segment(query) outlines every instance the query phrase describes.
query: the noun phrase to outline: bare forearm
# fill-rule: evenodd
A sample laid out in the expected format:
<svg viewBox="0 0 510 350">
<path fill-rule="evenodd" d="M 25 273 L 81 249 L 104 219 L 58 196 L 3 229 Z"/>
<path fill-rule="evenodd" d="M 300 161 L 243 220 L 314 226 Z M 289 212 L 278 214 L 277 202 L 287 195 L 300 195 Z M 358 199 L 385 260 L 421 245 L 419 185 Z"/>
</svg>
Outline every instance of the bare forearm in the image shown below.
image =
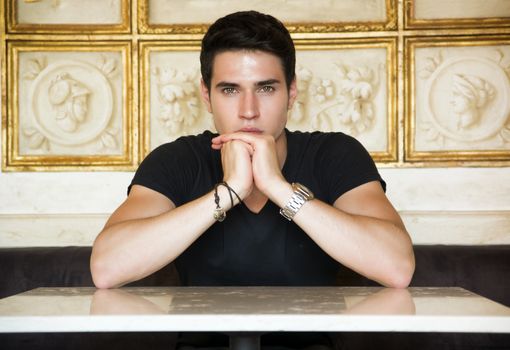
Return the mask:
<svg viewBox="0 0 510 350">
<path fill-rule="evenodd" d="M 200 198 L 171 210 L 155 216 L 118 222 L 106 227 L 99 235 L 94 244 L 91 260 L 91 269 L 96 286 L 103 288 L 117 287 L 126 283 L 140 279 L 160 269 L 175 259 L 215 222 L 213 215 L 215 207 L 213 191 Z M 226 210 L 231 206 L 227 190 L 220 186 L 219 191 L 221 199 L 220 205 Z"/>
<path fill-rule="evenodd" d="M 406 287 L 414 271 L 414 256 L 410 239 L 404 227 L 391 221 L 367 216 L 350 214 L 316 199 L 306 203 L 298 212 L 293 220 L 299 226 L 329 255 L 337 261 L 361 274 L 386 286 L 395 287 Z M 292 189 L 288 186 L 281 186 L 280 193 L 273 198 L 277 205 L 283 207 L 292 194 Z"/>
<path fill-rule="evenodd" d="M 361 274 L 386 286 L 395 287 L 406 287 L 414 269 L 414 261 L 411 243 L 406 232 L 400 227 L 388 221 L 371 217 L 351 215 L 317 200 L 313 200 L 307 209 L 295 218 L 296 223 L 324 250 L 337 261 Z"/>
</svg>

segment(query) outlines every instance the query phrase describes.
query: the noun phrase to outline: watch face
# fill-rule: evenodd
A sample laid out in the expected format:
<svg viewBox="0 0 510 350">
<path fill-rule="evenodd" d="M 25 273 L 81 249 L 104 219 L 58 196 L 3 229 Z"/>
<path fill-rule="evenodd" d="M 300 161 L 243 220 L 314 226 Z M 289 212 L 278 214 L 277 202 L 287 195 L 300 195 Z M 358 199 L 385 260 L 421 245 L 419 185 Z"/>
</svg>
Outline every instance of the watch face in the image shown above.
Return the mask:
<svg viewBox="0 0 510 350">
<path fill-rule="evenodd" d="M 310 200 L 314 198 L 314 195 L 310 189 L 309 189 L 305 186 L 299 183 L 294 183 L 293 182 L 292 187 L 294 191 L 298 191 L 304 196 L 306 200 Z"/>
</svg>

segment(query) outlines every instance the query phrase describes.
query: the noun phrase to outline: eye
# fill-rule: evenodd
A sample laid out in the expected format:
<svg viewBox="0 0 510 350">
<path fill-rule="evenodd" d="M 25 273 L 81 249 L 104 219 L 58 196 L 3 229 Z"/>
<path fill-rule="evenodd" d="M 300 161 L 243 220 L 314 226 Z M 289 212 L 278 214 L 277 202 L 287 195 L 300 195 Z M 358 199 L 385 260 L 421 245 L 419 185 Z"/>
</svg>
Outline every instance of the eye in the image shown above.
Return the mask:
<svg viewBox="0 0 510 350">
<path fill-rule="evenodd" d="M 275 91 L 275 88 L 273 86 L 269 85 L 264 85 L 266 86 L 262 86 L 259 90 L 260 92 L 265 93 L 271 93 Z"/>
<path fill-rule="evenodd" d="M 226 95 L 232 95 L 236 93 L 238 91 L 233 87 L 226 87 L 222 89 L 222 93 Z"/>
</svg>

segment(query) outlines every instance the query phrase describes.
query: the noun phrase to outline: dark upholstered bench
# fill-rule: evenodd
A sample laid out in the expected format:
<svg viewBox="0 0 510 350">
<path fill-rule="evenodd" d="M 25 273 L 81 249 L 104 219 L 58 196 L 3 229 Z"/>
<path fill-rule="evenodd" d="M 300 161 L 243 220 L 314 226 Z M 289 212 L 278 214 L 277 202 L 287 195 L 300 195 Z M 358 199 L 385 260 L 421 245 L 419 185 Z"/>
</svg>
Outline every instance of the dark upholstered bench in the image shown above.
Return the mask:
<svg viewBox="0 0 510 350">
<path fill-rule="evenodd" d="M 432 246 L 415 246 L 416 270 L 410 286 L 456 286 L 464 288 L 510 307 L 510 245 L 486 246 L 456 246 L 434 245 Z M 39 248 L 0 248 L 0 298 L 8 296 L 39 287 L 93 286 L 89 265 L 91 247 L 41 247 Z M 162 349 L 171 350 L 175 343 L 175 334 L 167 333 L 68 333 L 64 334 L 0 334 L 0 349 Z M 470 334 L 392 333 L 346 333 L 341 336 L 341 342 L 348 349 L 510 349 L 510 334 Z M 175 267 L 171 264 L 143 280 L 130 284 L 134 286 L 168 286 L 179 285 L 179 278 Z M 345 268 L 340 268 L 337 281 L 340 286 L 361 286 L 376 285 L 375 283 Z"/>
</svg>

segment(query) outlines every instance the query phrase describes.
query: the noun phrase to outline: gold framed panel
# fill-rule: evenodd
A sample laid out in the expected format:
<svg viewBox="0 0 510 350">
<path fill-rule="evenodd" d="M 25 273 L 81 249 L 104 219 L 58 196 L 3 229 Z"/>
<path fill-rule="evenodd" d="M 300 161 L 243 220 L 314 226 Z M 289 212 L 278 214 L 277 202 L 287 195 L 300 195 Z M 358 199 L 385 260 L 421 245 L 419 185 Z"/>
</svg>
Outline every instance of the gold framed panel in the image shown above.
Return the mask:
<svg viewBox="0 0 510 350">
<path fill-rule="evenodd" d="M 427 166 L 504 166 L 510 164 L 510 69 L 510 36 L 493 36 L 433 37 L 406 37 L 404 44 L 404 122 L 405 138 L 404 161 L 411 164 Z M 421 60 L 418 68 L 416 60 Z"/>
<path fill-rule="evenodd" d="M 375 161 L 379 163 L 397 162 L 398 137 L 397 116 L 397 39 L 392 37 L 380 37 L 382 38 L 338 39 L 317 40 L 309 39 L 295 40 L 297 59 L 298 98 L 289 117 L 288 128 L 309 131 L 340 131 L 356 137 L 368 150 Z M 297 111 L 302 103 L 308 124 L 296 124 L 295 120 L 303 113 Z M 313 66 L 326 67 L 326 72 L 315 74 Z M 305 67 L 303 53 L 311 54 L 308 66 Z M 305 106 L 311 104 L 311 109 Z"/>
<path fill-rule="evenodd" d="M 139 156 L 141 160 L 153 149 L 159 144 L 170 141 L 184 134 L 182 129 L 178 128 L 176 133 L 169 132 L 171 135 L 163 133 L 167 138 L 156 143 L 152 140 L 153 136 L 151 131 L 153 119 L 157 119 L 156 112 L 152 113 L 151 107 L 151 103 L 155 98 L 155 96 L 160 96 L 164 100 L 162 104 L 164 109 L 168 111 L 168 119 L 165 115 L 162 125 L 159 127 L 154 126 L 154 129 L 164 130 L 167 123 L 171 122 L 172 119 L 181 119 L 177 122 L 180 124 L 184 123 L 184 118 L 189 118 L 189 116 L 175 116 L 172 112 L 175 108 L 180 109 L 185 105 L 189 105 L 189 101 L 185 101 L 174 95 L 177 90 L 183 91 L 184 87 L 181 84 L 186 84 L 193 89 L 193 94 L 192 98 L 196 100 L 195 105 L 201 104 L 200 97 L 197 92 L 199 81 L 199 76 L 195 76 L 195 80 L 191 81 L 187 78 L 182 79 L 178 76 L 183 72 L 178 72 L 179 67 L 164 67 L 163 70 L 168 69 L 168 71 L 162 73 L 170 75 L 167 79 L 163 78 L 163 82 L 151 84 L 151 79 L 159 69 L 151 65 L 151 55 L 161 53 L 187 53 L 194 52 L 197 56 L 196 63 L 199 63 L 198 56 L 200 49 L 201 41 L 139 41 L 139 70 L 140 92 L 140 139 L 139 148 L 140 152 Z M 151 89 L 151 85 L 161 87 L 162 91 L 157 88 Z M 186 111 L 186 107 L 182 108 L 184 114 Z M 150 117 L 154 114 L 154 118 Z"/>
<path fill-rule="evenodd" d="M 344 77 L 331 78 L 331 72 L 300 75 L 306 67 L 299 68 L 297 73 L 299 96 L 298 101 L 290 112 L 288 127 L 292 130 L 301 130 L 346 131 L 338 128 L 338 117 L 341 113 L 351 119 L 343 122 L 344 127 L 350 130 L 361 131 L 356 136 L 363 143 L 377 137 L 382 145 L 375 150 L 367 147 L 376 162 L 397 162 L 398 137 L 397 118 L 397 59 L 396 55 L 397 39 L 392 37 L 365 39 L 339 39 L 317 40 L 307 39 L 295 40 L 298 67 L 301 61 L 305 61 L 305 54 L 311 57 L 308 66 L 313 65 L 319 51 L 324 52 L 331 58 L 327 65 L 334 68 L 338 61 L 338 54 L 351 55 L 351 61 L 340 68 L 345 73 Z M 204 106 L 195 106 L 200 98 L 198 90 L 200 74 L 195 66 L 192 74 L 183 74 L 191 59 L 196 59 L 197 65 L 201 41 L 143 41 L 139 46 L 141 114 L 140 160 L 142 159 L 156 146 L 185 134 L 196 133 L 198 128 L 214 130 Z M 370 69 L 369 64 L 358 66 L 360 55 L 377 57 L 376 69 Z M 360 116 L 344 112 L 350 108 L 358 105 L 374 114 Z M 167 57 L 160 59 L 167 67 L 151 66 L 151 58 L 158 54 L 167 54 Z M 176 122 L 168 127 L 174 129 L 154 142 L 155 135 L 167 126 L 172 120 Z M 190 52 L 196 54 L 196 58 L 178 59 L 177 56 Z M 184 111 L 191 104 L 195 108 L 184 115 L 177 115 L 173 111 Z M 189 123 L 192 127 L 186 129 L 186 119 L 190 113 L 194 115 Z M 168 79 L 160 79 L 160 72 L 166 69 Z M 378 107 L 383 107 L 385 112 L 377 115 Z M 304 118 L 293 118 L 300 113 L 307 114 Z M 336 99 L 348 101 L 337 103 Z M 162 123 L 157 126 L 150 123 Z M 331 85 L 324 89 L 324 84 Z M 313 103 L 312 99 L 321 100 Z M 367 59 L 367 63 L 373 62 Z"/>
<path fill-rule="evenodd" d="M 19 18 L 19 2 L 24 1 L 29 4 L 37 5 L 42 0 L 3 0 L 6 7 L 6 17 L 7 33 L 21 33 L 48 34 L 56 34 L 73 33 L 77 34 L 88 33 L 92 34 L 123 33 L 131 33 L 131 0 L 119 0 L 120 12 L 120 19 L 119 23 L 20 23 Z M 59 5 L 59 1 L 48 2 L 43 4 L 49 6 Z M 88 2 L 82 2 L 85 4 Z"/>
<path fill-rule="evenodd" d="M 273 14 L 278 18 L 282 20 L 291 33 L 328 33 L 343 32 L 366 31 L 387 31 L 397 29 L 397 8 L 398 0 L 379 0 L 379 3 L 384 5 L 384 19 L 337 20 L 325 21 L 323 17 L 318 15 L 317 18 L 312 17 L 309 21 L 299 21 L 287 20 L 279 14 Z M 190 21 L 186 23 L 151 23 L 150 14 L 150 0 L 138 0 L 138 29 L 140 33 L 161 34 L 204 34 L 211 23 L 217 18 L 228 13 L 232 12 L 232 4 L 226 4 L 223 11 L 219 13 L 209 20 L 198 23 L 191 12 L 193 9 L 193 5 L 181 4 L 180 10 L 189 10 L 189 14 Z M 253 9 L 272 14 L 273 8 L 277 5 L 275 1 L 269 8 L 266 2 L 261 3 L 258 10 L 256 3 L 251 2 L 241 6 L 245 9 L 249 10 Z M 298 10 L 306 14 L 309 19 L 311 10 L 305 7 L 298 8 Z M 332 5 L 330 0 L 328 0 L 329 5 L 320 6 L 314 3 L 314 7 L 319 8 L 330 8 Z M 342 5 L 342 0 L 333 0 L 333 2 L 338 2 L 338 6 Z M 367 11 L 359 10 L 356 15 L 361 15 Z M 215 8 L 223 8 L 215 2 Z M 285 2 L 287 10 L 291 3 Z M 342 11 L 336 11 L 336 13 L 342 13 Z M 370 4 L 366 6 L 376 6 Z M 186 9 L 186 5 L 190 8 Z M 329 14 L 334 13 L 330 11 Z"/>
<path fill-rule="evenodd" d="M 4 171 L 54 171 L 97 170 L 134 170 L 137 164 L 137 141 L 138 127 L 132 111 L 131 42 L 76 41 L 71 42 L 18 41 L 10 40 L 6 43 L 7 60 L 3 72 L 3 86 L 8 97 L 3 126 L 3 158 L 2 167 Z M 80 55 L 99 59 L 97 66 L 79 59 Z M 107 54 L 119 57 L 118 61 L 107 58 Z M 47 101 L 43 109 L 37 101 Z M 98 96 L 87 100 L 85 96 Z M 89 80 L 83 79 L 84 75 L 90 76 Z M 80 69 L 81 79 L 76 78 Z M 100 105 L 106 101 L 109 107 Z M 49 113 L 47 106 L 54 107 Z M 46 56 L 51 57 L 48 65 Z M 20 71 L 22 65 L 27 69 Z"/>
<path fill-rule="evenodd" d="M 478 18 L 470 17 L 460 17 L 457 15 L 452 13 L 452 18 L 420 18 L 416 16 L 417 4 L 418 1 L 429 1 L 431 0 L 404 0 L 404 29 L 449 29 L 472 28 L 506 28 L 510 27 L 510 17 L 490 16 Z M 465 0 L 451 0 L 448 2 L 458 2 L 461 9 L 464 8 L 468 5 L 462 2 Z M 446 4 L 442 1 L 439 5 L 442 12 L 441 16 L 444 16 L 446 10 L 445 8 Z M 482 0 L 475 0 L 480 2 L 484 6 L 491 6 Z M 439 2 L 436 0 L 431 1 Z"/>
</svg>

